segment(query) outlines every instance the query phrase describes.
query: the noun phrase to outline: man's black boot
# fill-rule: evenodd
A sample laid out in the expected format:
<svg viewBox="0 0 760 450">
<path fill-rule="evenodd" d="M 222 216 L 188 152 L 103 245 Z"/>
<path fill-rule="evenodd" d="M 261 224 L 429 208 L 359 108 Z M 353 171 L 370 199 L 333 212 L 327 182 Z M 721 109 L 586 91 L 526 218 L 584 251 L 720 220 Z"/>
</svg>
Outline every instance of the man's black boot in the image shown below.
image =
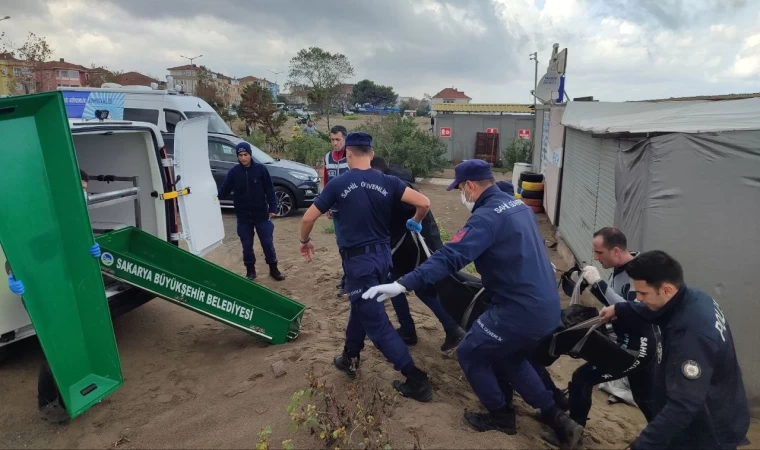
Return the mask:
<svg viewBox="0 0 760 450">
<path fill-rule="evenodd" d="M 445 340 L 442 346 L 440 347 L 441 351 L 447 351 L 456 348 L 461 341 L 464 337 L 466 333 L 461 327 L 456 327 L 456 328 L 446 333 Z"/>
<path fill-rule="evenodd" d="M 464 419 L 471 427 L 477 431 L 482 432 L 494 430 L 502 432 L 511 435 L 516 435 L 516 417 L 514 409 L 505 406 L 504 408 L 486 413 L 477 413 L 466 411 L 464 414 Z"/>
<path fill-rule="evenodd" d="M 565 390 L 555 389 L 553 392 L 553 398 L 557 407 L 563 411 L 568 412 L 570 408 L 568 394 L 569 390 Z"/>
<path fill-rule="evenodd" d="M 417 368 L 416 366 L 412 365 L 412 367 L 408 369 L 403 369 L 402 372 L 408 379 L 404 382 L 397 380 L 393 381 L 393 386 L 402 396 L 414 399 L 421 402 L 429 402 L 432 398 L 432 388 L 426 373 Z"/>
<path fill-rule="evenodd" d="M 396 331 L 402 339 L 405 344 L 409 346 L 414 345 L 419 341 L 416 334 L 416 329 L 409 333 L 405 331 L 400 328 L 399 327 Z"/>
<path fill-rule="evenodd" d="M 355 379 L 356 377 L 358 368 L 360 364 L 360 357 L 358 356 L 353 359 L 347 356 L 345 351 L 340 355 L 336 356 L 334 359 L 334 363 L 337 368 L 347 374 L 348 378 Z"/>
<path fill-rule="evenodd" d="M 255 265 L 251 264 L 247 264 L 246 267 L 246 278 L 250 280 L 254 280 L 256 277 L 256 272 Z"/>
<path fill-rule="evenodd" d="M 542 419 L 546 424 L 550 426 L 556 435 L 561 450 L 573 450 L 577 448 L 581 441 L 583 434 L 584 428 L 569 417 L 569 416 L 556 406 L 554 406 L 548 410 L 542 412 Z"/>
<path fill-rule="evenodd" d="M 271 263 L 273 264 L 269 264 L 270 270 L 270 276 L 277 281 L 282 281 L 286 278 L 285 277 L 279 270 L 277 266 L 277 263 Z"/>
</svg>

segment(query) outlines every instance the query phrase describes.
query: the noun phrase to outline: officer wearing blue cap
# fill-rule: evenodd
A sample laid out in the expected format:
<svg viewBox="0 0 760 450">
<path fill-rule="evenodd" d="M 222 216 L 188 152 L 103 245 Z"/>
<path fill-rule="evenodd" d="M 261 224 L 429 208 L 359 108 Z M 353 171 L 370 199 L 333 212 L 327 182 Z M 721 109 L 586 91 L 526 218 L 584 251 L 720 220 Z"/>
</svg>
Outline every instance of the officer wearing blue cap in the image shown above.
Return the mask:
<svg viewBox="0 0 760 450">
<path fill-rule="evenodd" d="M 383 174 L 371 168 L 371 161 L 374 156 L 371 135 L 361 132 L 354 132 L 347 135 L 345 141 L 349 171 L 330 181 L 302 218 L 300 252 L 308 261 L 314 256 L 314 247 L 309 236 L 317 219 L 334 206 L 340 211 L 337 221 L 341 231 L 341 254 L 346 277 L 345 290 L 349 295 L 350 311 L 343 353 L 334 359 L 335 366 L 351 378 L 355 378 L 365 337 L 369 338 L 387 359 L 408 379 L 404 382 L 394 381 L 393 385 L 402 395 L 421 401 L 430 401 L 432 390 L 426 373 L 416 367 L 407 347 L 392 326 L 382 303 L 373 298 L 363 298 L 362 294 L 372 287 L 387 282 L 391 264 L 391 255 L 389 226 L 393 204 L 400 201 L 416 206 L 415 216 L 408 220 L 407 226 L 418 230 L 429 209 L 430 202 L 424 195 L 409 188 L 399 178 Z"/>
<path fill-rule="evenodd" d="M 560 325 L 560 305 L 552 267 L 549 261 L 532 212 L 523 202 L 503 192 L 496 186 L 489 164 L 481 160 L 468 160 L 455 167 L 455 179 L 447 190 L 459 188 L 463 203 L 473 214 L 452 239 L 415 270 L 393 283 L 374 287 L 363 295 L 367 298 L 378 296 L 379 301 L 431 284 L 459 270 L 473 261 L 482 278 L 483 287 L 492 292 L 493 298 L 491 307 L 478 318 L 457 348 L 458 360 L 475 393 L 488 410 L 487 414 L 465 412 L 465 420 L 477 431 L 499 430 L 513 435 L 515 428 L 515 414 L 504 394 L 511 384 L 528 404 L 541 410 L 542 418 L 555 432 L 563 448 L 574 448 L 581 439 L 583 428 L 573 421 L 556 405 L 551 392 L 546 389 L 528 360 L 541 338 L 554 332 Z"/>
<path fill-rule="evenodd" d="M 275 216 L 277 201 L 272 181 L 265 165 L 256 162 L 251 158 L 252 150 L 251 145 L 247 142 L 241 142 L 236 147 L 239 164 L 229 170 L 218 192 L 219 197 L 228 196 L 232 193 L 237 220 L 237 232 L 243 248 L 243 261 L 246 268 L 246 277 L 252 281 L 256 276 L 255 263 L 256 259 L 253 250 L 254 235 L 258 233 L 259 239 L 265 255 L 265 259 L 270 268 L 270 276 L 279 282 L 285 278 L 278 268 L 278 262 L 273 241 L 274 224 L 271 219 Z"/>
</svg>

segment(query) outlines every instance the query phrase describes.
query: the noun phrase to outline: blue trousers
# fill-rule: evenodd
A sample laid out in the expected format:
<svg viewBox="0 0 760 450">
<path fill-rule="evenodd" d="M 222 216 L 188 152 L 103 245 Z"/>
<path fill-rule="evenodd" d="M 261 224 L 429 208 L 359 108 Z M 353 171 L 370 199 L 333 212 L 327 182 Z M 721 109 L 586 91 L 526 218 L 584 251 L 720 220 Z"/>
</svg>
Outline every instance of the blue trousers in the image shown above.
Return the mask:
<svg viewBox="0 0 760 450">
<path fill-rule="evenodd" d="M 459 326 L 456 322 L 445 310 L 440 302 L 433 286 L 426 286 L 425 288 L 415 291 L 415 295 L 433 312 L 447 333 L 455 329 Z M 403 293 L 391 299 L 393 307 L 396 313 L 400 328 L 405 333 L 410 334 L 415 332 L 415 324 L 410 312 L 408 300 L 405 294 Z M 392 275 L 392 279 L 399 278 Z"/>
<path fill-rule="evenodd" d="M 529 405 L 543 411 L 553 406 L 554 402 L 552 394 L 527 359 L 531 355 L 538 343 L 538 338 L 511 329 L 490 309 L 478 318 L 457 348 L 458 361 L 465 375 L 479 399 L 490 412 L 506 407 L 508 402 L 504 392 L 510 384 Z"/>
<path fill-rule="evenodd" d="M 273 264 L 278 263 L 273 240 L 274 223 L 270 220 L 260 221 L 256 222 L 238 219 L 237 222 L 237 232 L 242 244 L 243 254 L 243 261 L 245 265 L 253 265 L 256 261 L 255 255 L 253 250 L 254 240 L 254 235 L 258 234 L 260 243 L 264 252 L 265 258 L 267 264 Z"/>
<path fill-rule="evenodd" d="M 369 337 L 375 346 L 393 365 L 395 370 L 402 371 L 414 363 L 407 347 L 399 335 L 395 331 L 386 313 L 384 303 L 377 302 L 375 298 L 363 299 L 362 295 L 366 289 L 387 282 L 390 265 L 390 248 L 386 245 L 378 246 L 377 253 L 369 253 L 347 259 L 344 253 L 344 267 L 346 274 L 346 282 L 345 291 L 348 292 L 351 307 L 349 319 L 346 329 L 345 352 L 348 357 L 353 358 L 358 356 L 363 348 L 365 337 Z"/>
</svg>

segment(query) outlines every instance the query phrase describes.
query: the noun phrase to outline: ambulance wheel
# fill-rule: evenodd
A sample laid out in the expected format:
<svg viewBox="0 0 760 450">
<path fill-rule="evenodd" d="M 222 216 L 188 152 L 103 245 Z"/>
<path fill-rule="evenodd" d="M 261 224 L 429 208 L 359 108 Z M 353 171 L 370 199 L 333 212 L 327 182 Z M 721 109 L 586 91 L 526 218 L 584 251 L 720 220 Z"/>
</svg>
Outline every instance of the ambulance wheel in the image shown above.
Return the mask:
<svg viewBox="0 0 760 450">
<path fill-rule="evenodd" d="M 523 199 L 523 202 L 527 205 L 532 207 L 535 206 L 542 207 L 543 205 L 543 200 L 541 199 Z"/>
<path fill-rule="evenodd" d="M 539 214 L 543 212 L 543 207 L 541 206 L 530 206 L 531 210 L 536 214 Z"/>
<path fill-rule="evenodd" d="M 275 186 L 274 189 L 278 204 L 277 205 L 277 210 L 276 217 L 281 218 L 290 216 L 295 210 L 295 195 L 287 188 L 283 186 Z"/>
<path fill-rule="evenodd" d="M 523 199 L 543 199 L 543 191 L 536 191 L 528 190 L 524 189 L 521 194 Z"/>
<path fill-rule="evenodd" d="M 542 174 L 533 172 L 522 172 L 519 179 L 525 182 L 527 182 L 538 183 L 543 182 L 544 177 Z"/>
</svg>

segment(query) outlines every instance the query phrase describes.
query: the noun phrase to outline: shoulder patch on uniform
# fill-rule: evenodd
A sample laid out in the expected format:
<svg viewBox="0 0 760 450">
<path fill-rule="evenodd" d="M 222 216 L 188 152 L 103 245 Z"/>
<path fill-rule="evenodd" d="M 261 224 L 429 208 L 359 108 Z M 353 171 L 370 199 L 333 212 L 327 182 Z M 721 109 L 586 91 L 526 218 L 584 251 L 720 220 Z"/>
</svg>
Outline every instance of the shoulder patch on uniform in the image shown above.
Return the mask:
<svg viewBox="0 0 760 450">
<path fill-rule="evenodd" d="M 455 243 L 460 242 L 467 232 L 464 228 L 463 228 L 458 231 L 455 234 L 452 238 L 450 242 Z"/>
<path fill-rule="evenodd" d="M 694 380 L 701 376 L 701 369 L 699 365 L 696 361 L 690 360 L 686 360 L 682 365 L 682 373 L 687 379 Z"/>
</svg>

